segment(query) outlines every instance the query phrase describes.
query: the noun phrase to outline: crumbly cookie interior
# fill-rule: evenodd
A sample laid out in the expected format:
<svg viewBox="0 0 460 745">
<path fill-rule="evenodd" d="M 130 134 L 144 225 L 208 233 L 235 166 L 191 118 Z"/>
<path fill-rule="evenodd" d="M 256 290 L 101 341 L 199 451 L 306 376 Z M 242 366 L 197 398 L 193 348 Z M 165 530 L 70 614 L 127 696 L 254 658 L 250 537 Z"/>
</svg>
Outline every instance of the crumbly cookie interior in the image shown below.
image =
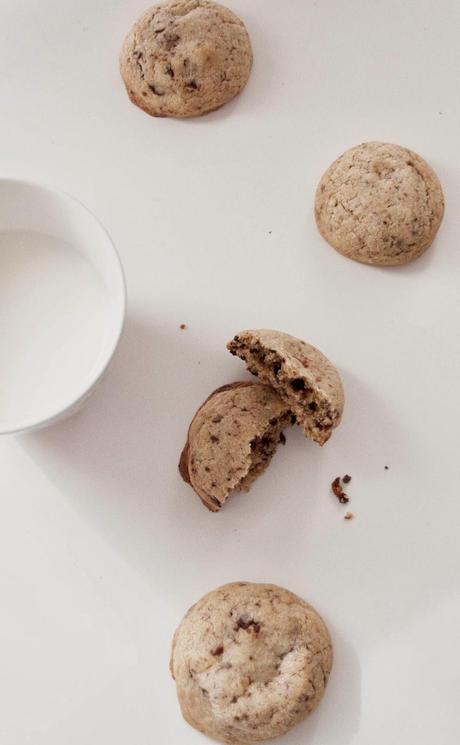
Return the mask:
<svg viewBox="0 0 460 745">
<path fill-rule="evenodd" d="M 275 417 L 270 421 L 270 425 L 262 436 L 254 438 L 251 442 L 250 466 L 248 472 L 240 481 L 236 487 L 237 491 L 248 491 L 254 482 L 258 477 L 268 466 L 277 448 L 282 432 L 292 421 L 292 416 L 290 412 L 286 412 L 279 417 Z"/>
<path fill-rule="evenodd" d="M 287 373 L 283 357 L 274 350 L 266 348 L 256 340 L 252 340 L 250 345 L 235 336 L 228 346 L 230 352 L 245 361 L 248 370 L 262 381 L 272 385 L 284 401 L 288 404 L 307 437 L 322 445 L 328 440 L 334 427 L 336 418 L 327 399 L 319 393 L 305 377 L 295 377 Z"/>
</svg>

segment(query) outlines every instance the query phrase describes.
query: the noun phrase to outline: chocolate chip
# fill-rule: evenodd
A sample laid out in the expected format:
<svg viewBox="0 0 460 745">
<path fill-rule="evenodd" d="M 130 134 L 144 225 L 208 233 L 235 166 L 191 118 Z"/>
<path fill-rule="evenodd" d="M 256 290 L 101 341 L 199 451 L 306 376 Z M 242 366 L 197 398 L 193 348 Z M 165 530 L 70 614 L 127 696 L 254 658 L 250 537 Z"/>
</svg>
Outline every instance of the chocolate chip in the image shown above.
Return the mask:
<svg viewBox="0 0 460 745">
<path fill-rule="evenodd" d="M 316 402 L 312 401 L 308 404 L 309 411 L 315 412 L 317 410 L 318 406 Z"/>
<path fill-rule="evenodd" d="M 166 32 L 162 38 L 164 42 L 165 46 L 168 51 L 172 49 L 176 46 L 180 39 L 179 35 L 173 32 Z"/>
<path fill-rule="evenodd" d="M 210 441 L 214 443 L 215 443 L 219 442 L 219 438 L 215 435 L 211 435 L 210 437 Z"/>
<path fill-rule="evenodd" d="M 275 362 L 272 368 L 274 376 L 277 377 L 279 372 L 281 368 L 281 363 L 279 362 Z"/>
<path fill-rule="evenodd" d="M 291 423 L 294 424 L 296 423 L 297 419 L 296 415 L 292 414 L 291 415 Z"/>
<path fill-rule="evenodd" d="M 305 389 L 305 382 L 302 378 L 298 378 L 291 381 L 291 387 L 296 391 L 300 391 Z"/>
<path fill-rule="evenodd" d="M 223 645 L 220 645 L 210 653 L 214 656 L 220 656 L 223 654 L 224 650 L 224 649 Z"/>
<path fill-rule="evenodd" d="M 286 438 L 283 432 L 280 432 L 279 438 L 279 442 L 283 445 L 287 444 L 286 443 Z"/>
<path fill-rule="evenodd" d="M 347 475 L 343 476 L 343 480 L 342 478 L 343 483 L 348 483 L 350 482 L 352 477 L 350 475 L 346 474 Z"/>
<path fill-rule="evenodd" d="M 162 96 L 165 94 L 162 92 L 158 91 L 154 85 L 152 84 L 148 84 L 149 89 L 156 95 L 158 96 Z"/>
<path fill-rule="evenodd" d="M 250 619 L 246 616 L 241 616 L 237 622 L 237 626 L 235 630 L 241 629 L 248 630 L 253 629 L 255 634 L 258 634 L 260 631 L 260 624 L 252 619 Z"/>
</svg>

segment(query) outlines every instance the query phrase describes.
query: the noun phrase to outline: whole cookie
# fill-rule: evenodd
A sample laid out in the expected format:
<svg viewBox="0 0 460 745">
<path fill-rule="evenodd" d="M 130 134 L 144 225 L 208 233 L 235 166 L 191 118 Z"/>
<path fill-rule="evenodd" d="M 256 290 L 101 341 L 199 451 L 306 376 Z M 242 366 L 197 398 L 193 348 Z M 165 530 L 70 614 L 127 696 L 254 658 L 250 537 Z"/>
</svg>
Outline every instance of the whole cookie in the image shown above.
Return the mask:
<svg viewBox="0 0 460 745">
<path fill-rule="evenodd" d="M 275 451 L 283 429 L 291 424 L 291 411 L 270 386 L 248 381 L 223 386 L 212 393 L 196 413 L 189 428 L 186 444 L 180 457 L 179 470 L 184 480 L 189 483 L 208 509 L 215 512 L 219 510 L 233 491 L 248 491 L 253 482 L 267 467 Z"/>
<path fill-rule="evenodd" d="M 143 14 L 126 37 L 120 56 L 120 69 L 130 100 L 152 116 L 186 117 L 198 116 L 217 109 L 238 94 L 247 83 L 252 63 L 252 51 L 249 37 L 243 22 L 228 9 L 210 0 L 180 0 L 163 5 L 156 5 Z"/>
<path fill-rule="evenodd" d="M 344 394 L 340 376 L 335 368 L 322 352 L 315 347 L 284 332 L 274 330 L 261 329 L 241 331 L 226 345 L 229 351 L 246 362 L 247 369 L 263 382 L 271 385 L 290 408 L 307 437 L 322 445 L 328 440 L 334 428 L 340 423 L 344 405 Z"/>
<path fill-rule="evenodd" d="M 316 222 L 322 235 L 337 251 L 350 258 L 363 263 L 388 266 L 405 264 L 419 257 L 431 244 L 441 223 L 444 211 L 444 202 L 442 188 L 434 171 L 419 155 L 401 146 L 379 142 L 368 142 L 348 150 L 331 165 L 322 178 L 316 191 L 315 210 Z"/>
<path fill-rule="evenodd" d="M 332 666 L 332 649 L 330 636 L 324 622 L 314 609 L 293 593 L 274 585 L 241 582 L 225 585 L 206 595 L 187 612 L 174 636 L 170 668 L 177 687 L 177 693 L 183 716 L 190 725 L 214 739 L 235 745 L 247 745 L 282 735 L 301 721 L 316 708 L 323 695 Z"/>
</svg>

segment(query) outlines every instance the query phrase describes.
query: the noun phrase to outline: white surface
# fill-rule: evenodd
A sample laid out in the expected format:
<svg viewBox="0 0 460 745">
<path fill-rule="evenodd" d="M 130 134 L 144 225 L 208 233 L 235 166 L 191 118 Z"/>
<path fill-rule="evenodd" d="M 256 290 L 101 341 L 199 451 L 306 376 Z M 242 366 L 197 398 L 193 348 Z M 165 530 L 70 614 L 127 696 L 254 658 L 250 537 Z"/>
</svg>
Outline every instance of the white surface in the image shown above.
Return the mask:
<svg viewBox="0 0 460 745">
<path fill-rule="evenodd" d="M 0 434 L 9 434 L 43 426 L 71 411 L 89 394 L 107 367 L 119 342 L 126 310 L 125 282 L 118 255 L 108 234 L 91 212 L 80 203 L 66 194 L 25 180 L 0 179 Z"/>
<path fill-rule="evenodd" d="M 45 432 L 0 441 L 0 656 L 0 745 L 152 745 L 201 745 L 208 741 L 181 721 L 167 666 L 171 634 L 188 606 L 215 585 L 241 578 L 281 583 L 312 601 L 329 623 L 335 642 L 335 666 L 325 700 L 310 720 L 281 741 L 286 745 L 408 745 L 457 744 L 459 728 L 460 560 L 458 279 L 460 270 L 459 43 L 460 6 L 457 0 L 368 1 L 232 0 L 231 5 L 246 21 L 254 44 L 255 64 L 247 91 L 226 109 L 196 121 L 152 120 L 129 104 L 118 76 L 117 56 L 122 37 L 145 4 L 139 1 L 1 0 L 0 156 L 3 172 L 48 179 L 86 201 L 112 233 L 127 271 L 130 302 L 128 326 L 113 368 L 81 414 Z M 241 364 L 225 352 L 225 341 L 241 328 L 260 326 L 285 329 L 319 346 L 340 367 L 348 400 L 343 423 L 322 450 L 294 431 L 249 495 L 235 497 L 219 515 L 210 515 L 178 477 L 176 466 L 190 416 L 214 387 L 245 376 Z M 312 216 L 313 191 L 325 167 L 347 147 L 373 138 L 406 144 L 430 160 L 446 191 L 446 215 L 436 246 L 407 269 L 383 270 L 351 263 L 337 254 L 319 238 Z M 349 471 L 354 522 L 343 521 L 344 510 L 328 492 L 333 476 Z"/>
</svg>

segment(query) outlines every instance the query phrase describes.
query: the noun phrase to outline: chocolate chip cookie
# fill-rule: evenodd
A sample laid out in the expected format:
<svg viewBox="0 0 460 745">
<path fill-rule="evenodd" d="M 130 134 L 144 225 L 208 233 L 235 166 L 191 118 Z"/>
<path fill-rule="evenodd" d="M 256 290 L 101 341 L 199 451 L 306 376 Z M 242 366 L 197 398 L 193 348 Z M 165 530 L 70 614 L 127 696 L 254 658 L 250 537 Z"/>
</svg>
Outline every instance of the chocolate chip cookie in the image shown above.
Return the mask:
<svg viewBox="0 0 460 745">
<path fill-rule="evenodd" d="M 188 432 L 187 441 L 180 458 L 179 469 L 184 480 L 189 483 L 208 509 L 215 512 L 219 510 L 233 491 L 248 491 L 254 481 L 267 467 L 277 447 L 282 432 L 292 421 L 291 411 L 271 387 L 249 381 L 226 385 L 218 389 L 207 399 L 194 416 Z"/>
<path fill-rule="evenodd" d="M 444 199 L 441 185 L 433 169 L 416 153 L 398 145 L 379 142 L 367 142 L 348 150 L 331 165 L 322 177 L 316 193 L 315 214 L 317 225 L 324 238 L 339 252 L 347 257 L 363 263 L 386 266 L 406 264 L 423 254 L 432 243 L 441 222 L 444 211 Z"/>
<path fill-rule="evenodd" d="M 332 644 L 326 625 L 316 611 L 299 597 L 276 585 L 241 582 L 225 585 L 206 595 L 189 610 L 175 633 L 170 666 L 183 716 L 191 726 L 217 740 L 234 745 L 249 745 L 284 734 L 310 714 L 318 705 L 323 695 L 332 666 Z"/>
<path fill-rule="evenodd" d="M 344 405 L 344 396 L 342 384 L 338 372 L 326 357 L 316 348 L 297 338 L 282 332 L 271 330 L 248 330 L 239 333 L 226 345 L 230 352 L 244 360 L 248 370 L 259 378 L 262 382 L 270 384 L 285 402 L 296 417 L 306 435 L 322 446 L 330 437 L 333 429 L 340 423 Z"/>
<path fill-rule="evenodd" d="M 217 109 L 237 95 L 247 83 L 252 63 L 252 53 L 250 40 L 243 22 L 228 9 L 210 0 L 180 0 L 163 5 L 156 5 L 143 14 L 126 37 L 120 56 L 120 69 L 130 100 L 152 116 L 180 118 L 198 116 Z"/>
</svg>

